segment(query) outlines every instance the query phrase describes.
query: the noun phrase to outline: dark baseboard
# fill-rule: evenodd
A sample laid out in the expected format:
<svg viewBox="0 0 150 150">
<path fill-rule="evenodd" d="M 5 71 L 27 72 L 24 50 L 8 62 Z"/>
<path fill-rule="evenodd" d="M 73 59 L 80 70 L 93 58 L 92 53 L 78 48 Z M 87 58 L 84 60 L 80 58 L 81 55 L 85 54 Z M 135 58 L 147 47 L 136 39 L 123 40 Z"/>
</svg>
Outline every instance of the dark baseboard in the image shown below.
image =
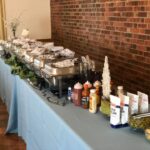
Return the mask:
<svg viewBox="0 0 150 150">
<path fill-rule="evenodd" d="M 52 42 L 52 39 L 37 39 L 37 41 L 46 42 Z"/>
</svg>

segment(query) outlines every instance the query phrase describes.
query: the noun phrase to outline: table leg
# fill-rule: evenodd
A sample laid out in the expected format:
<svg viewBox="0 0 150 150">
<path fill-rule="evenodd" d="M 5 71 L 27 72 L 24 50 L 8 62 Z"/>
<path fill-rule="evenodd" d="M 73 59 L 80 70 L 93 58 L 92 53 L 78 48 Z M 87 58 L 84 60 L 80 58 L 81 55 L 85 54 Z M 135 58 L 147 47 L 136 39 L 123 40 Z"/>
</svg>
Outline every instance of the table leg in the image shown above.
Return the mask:
<svg viewBox="0 0 150 150">
<path fill-rule="evenodd" d="M 62 96 L 62 77 L 59 77 L 58 80 L 59 84 L 58 82 L 59 86 L 59 98 L 63 97 Z"/>
</svg>

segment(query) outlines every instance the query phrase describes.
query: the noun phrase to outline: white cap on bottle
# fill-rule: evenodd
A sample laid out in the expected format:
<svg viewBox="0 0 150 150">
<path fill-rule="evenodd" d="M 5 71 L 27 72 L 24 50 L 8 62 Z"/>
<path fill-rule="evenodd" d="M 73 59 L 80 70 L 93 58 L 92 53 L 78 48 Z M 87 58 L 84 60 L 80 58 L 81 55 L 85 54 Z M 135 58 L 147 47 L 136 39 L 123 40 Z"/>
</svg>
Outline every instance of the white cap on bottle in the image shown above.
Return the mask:
<svg viewBox="0 0 150 150">
<path fill-rule="evenodd" d="M 90 93 L 92 93 L 92 94 L 96 92 L 96 89 L 92 89 L 91 88 Z"/>
<path fill-rule="evenodd" d="M 101 85 L 100 81 L 96 80 L 98 81 L 95 81 L 93 85 L 94 87 L 98 86 L 102 86 Z"/>
<path fill-rule="evenodd" d="M 85 81 L 87 82 L 83 83 L 88 85 L 88 88 L 91 88 L 92 86 L 92 85 L 89 81 Z"/>
<path fill-rule="evenodd" d="M 79 83 L 77 83 L 74 85 L 74 89 L 82 89 L 83 88 L 82 84 L 78 82 Z"/>
<path fill-rule="evenodd" d="M 123 88 L 123 86 L 118 86 L 118 88 L 117 86 L 118 90 L 122 90 Z"/>
</svg>

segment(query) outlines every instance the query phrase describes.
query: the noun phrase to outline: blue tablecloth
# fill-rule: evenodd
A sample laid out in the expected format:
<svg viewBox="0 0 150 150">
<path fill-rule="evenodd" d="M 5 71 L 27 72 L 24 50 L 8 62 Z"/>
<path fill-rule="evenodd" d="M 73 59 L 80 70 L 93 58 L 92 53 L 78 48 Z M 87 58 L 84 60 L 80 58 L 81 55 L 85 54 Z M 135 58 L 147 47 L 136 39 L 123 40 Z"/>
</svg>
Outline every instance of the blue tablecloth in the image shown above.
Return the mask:
<svg viewBox="0 0 150 150">
<path fill-rule="evenodd" d="M 128 128 L 120 129 L 116 130 L 110 128 L 109 120 L 103 117 L 100 113 L 96 114 L 89 114 L 88 110 L 84 110 L 71 104 L 69 104 L 64 107 L 55 105 L 50 103 L 42 96 L 38 90 L 32 88 L 26 81 L 22 80 L 17 76 L 11 75 L 10 71 L 10 67 L 8 66 L 0 59 L 0 94 L 7 106 L 9 114 L 9 119 L 6 133 L 16 133 L 24 139 L 27 145 L 27 150 L 86 150 L 90 149 L 99 150 L 106 150 L 110 149 L 115 150 L 124 150 L 128 149 L 137 150 L 149 150 L 150 146 L 148 142 L 144 138 L 144 134 L 134 132 Z"/>
<path fill-rule="evenodd" d="M 0 87 L 1 87 L 0 91 L 0 95 L 2 99 L 6 104 L 7 106 L 8 112 L 10 112 L 10 103 L 13 97 L 14 91 L 16 86 L 15 85 L 16 81 L 15 83 L 15 76 L 10 73 L 11 72 L 11 68 L 7 65 L 6 65 L 2 59 L 0 59 Z"/>
<path fill-rule="evenodd" d="M 15 76 L 10 73 L 11 69 L 8 65 L 4 64 L 3 60 L 0 59 L 0 94 L 7 106 L 9 114 L 9 118 L 6 133 L 16 133 L 24 139 L 27 145 L 27 150 L 45 150 L 74 149 L 74 150 L 81 149 L 90 149 L 90 147 L 81 139 L 78 136 L 54 111 L 55 110 L 50 109 L 49 105 L 46 104 L 45 100 L 42 99 L 39 94 L 38 91 L 34 91 L 33 89 L 26 81 L 22 80 L 17 76 Z"/>
</svg>

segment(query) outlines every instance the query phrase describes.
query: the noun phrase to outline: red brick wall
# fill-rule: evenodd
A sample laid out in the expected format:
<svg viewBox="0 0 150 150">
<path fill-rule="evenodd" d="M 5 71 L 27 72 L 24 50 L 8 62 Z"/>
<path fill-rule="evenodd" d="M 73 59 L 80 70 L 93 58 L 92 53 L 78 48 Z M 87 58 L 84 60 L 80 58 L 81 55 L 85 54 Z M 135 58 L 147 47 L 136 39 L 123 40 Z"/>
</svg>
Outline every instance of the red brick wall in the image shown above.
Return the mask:
<svg viewBox="0 0 150 150">
<path fill-rule="evenodd" d="M 52 37 L 54 41 L 57 45 L 62 45 L 76 51 L 78 54 L 83 55 L 87 54 L 96 60 L 98 70 L 102 70 L 103 66 L 104 56 L 108 55 L 110 62 L 111 75 L 116 84 L 123 84 L 127 90 L 134 92 L 140 90 L 149 94 L 150 94 L 150 0 L 86 0 L 51 0 L 52 31 Z"/>
</svg>

